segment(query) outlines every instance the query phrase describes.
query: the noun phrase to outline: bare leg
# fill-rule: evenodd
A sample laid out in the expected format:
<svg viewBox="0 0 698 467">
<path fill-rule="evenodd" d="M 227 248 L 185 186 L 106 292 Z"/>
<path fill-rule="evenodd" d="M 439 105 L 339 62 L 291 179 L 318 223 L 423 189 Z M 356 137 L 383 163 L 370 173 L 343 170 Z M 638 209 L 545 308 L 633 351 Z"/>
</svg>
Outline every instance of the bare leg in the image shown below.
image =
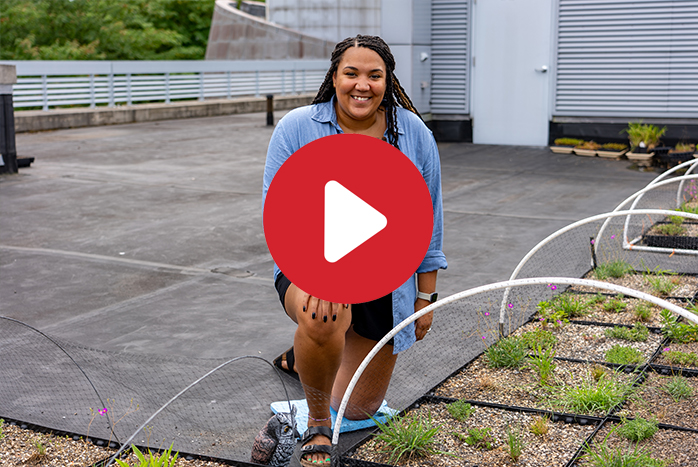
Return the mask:
<svg viewBox="0 0 698 467">
<path fill-rule="evenodd" d="M 335 320 L 327 302 L 320 302 L 311 296 L 309 305 L 303 310 L 306 294 L 293 284 L 287 290 L 285 304 L 288 314 L 298 325 L 294 338 L 294 353 L 296 357 L 295 368 L 304 387 L 309 408 L 310 417 L 321 419 L 330 418 L 330 396 L 337 372 L 340 367 L 345 345 L 345 336 L 351 324 L 351 308 L 339 307 Z M 331 440 L 321 435 L 317 435 L 307 444 L 331 444 Z M 331 426 L 330 419 L 320 422 L 309 419 L 308 426 Z M 310 461 L 324 462 L 326 455 L 319 453 L 309 457 Z"/>
<path fill-rule="evenodd" d="M 398 355 L 393 355 L 393 346 L 387 344 L 379 351 L 366 368 L 353 391 L 346 409 L 344 416 L 349 419 L 360 420 L 368 418 L 368 415 L 374 415 L 382 403 L 388 388 L 396 360 Z M 360 336 L 350 328 L 346 335 L 343 358 L 338 372 L 336 376 L 332 394 L 332 408 L 338 409 L 347 387 L 356 370 L 366 356 L 370 352 L 377 342 Z"/>
</svg>

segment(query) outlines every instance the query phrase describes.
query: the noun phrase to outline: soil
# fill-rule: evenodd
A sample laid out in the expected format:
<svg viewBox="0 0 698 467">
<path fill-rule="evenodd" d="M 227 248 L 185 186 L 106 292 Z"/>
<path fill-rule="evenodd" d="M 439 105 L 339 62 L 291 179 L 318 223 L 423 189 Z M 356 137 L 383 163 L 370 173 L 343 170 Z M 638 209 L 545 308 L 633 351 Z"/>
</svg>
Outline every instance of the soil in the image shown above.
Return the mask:
<svg viewBox="0 0 698 467">
<path fill-rule="evenodd" d="M 667 345 L 666 349 L 669 349 L 671 351 L 678 351 L 686 353 L 694 353 L 698 356 L 698 342 L 692 342 L 690 343 L 671 343 Z M 694 364 L 680 365 L 672 364 L 664 358 L 664 353 L 663 351 L 653 363 L 661 365 L 697 369 L 698 365 Z"/>
<path fill-rule="evenodd" d="M 652 274 L 647 274 L 637 273 L 635 274 L 627 274 L 620 278 L 608 278 L 603 281 L 609 283 L 626 287 L 665 299 L 666 295 L 659 294 L 652 286 L 650 280 L 659 276 Z M 689 275 L 679 275 L 667 274 L 663 276 L 668 279 L 676 286 L 669 295 L 670 297 L 693 298 L 698 294 L 698 277 Z M 592 287 L 580 286 L 573 286 L 568 290 L 573 291 L 591 292 L 595 293 L 600 292 L 607 292 Z M 583 278 L 597 280 L 592 270 Z"/>
</svg>

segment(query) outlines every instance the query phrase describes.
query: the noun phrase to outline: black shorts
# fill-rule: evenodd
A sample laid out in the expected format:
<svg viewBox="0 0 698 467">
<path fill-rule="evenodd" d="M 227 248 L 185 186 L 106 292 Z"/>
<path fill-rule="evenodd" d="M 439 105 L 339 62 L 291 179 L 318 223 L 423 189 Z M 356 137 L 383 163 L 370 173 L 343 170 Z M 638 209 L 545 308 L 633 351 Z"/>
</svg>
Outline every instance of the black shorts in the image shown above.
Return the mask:
<svg viewBox="0 0 698 467">
<path fill-rule="evenodd" d="M 393 329 L 392 299 L 392 294 L 389 294 L 373 301 L 356 304 L 352 304 L 352 322 L 354 330 L 357 334 L 365 338 L 373 340 L 377 342 Z M 281 271 L 275 282 L 275 286 L 278 293 L 281 303 L 285 311 L 285 297 L 288 287 L 292 284 Z M 392 338 L 388 345 L 393 345 Z"/>
</svg>

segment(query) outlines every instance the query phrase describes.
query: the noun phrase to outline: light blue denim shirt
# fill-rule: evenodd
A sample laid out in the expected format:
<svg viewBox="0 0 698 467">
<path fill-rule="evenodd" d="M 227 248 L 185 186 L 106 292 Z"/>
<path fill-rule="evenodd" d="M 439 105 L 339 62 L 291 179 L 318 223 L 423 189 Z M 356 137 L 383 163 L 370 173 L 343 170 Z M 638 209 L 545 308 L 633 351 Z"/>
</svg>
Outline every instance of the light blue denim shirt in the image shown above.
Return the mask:
<svg viewBox="0 0 698 467">
<path fill-rule="evenodd" d="M 437 147 L 432 133 L 414 113 L 402 108 L 397 108 L 398 145 L 400 150 L 413 162 L 423 176 L 431 195 L 434 215 L 434 225 L 431 241 L 427 252 L 416 273 L 427 272 L 447 268 L 447 261 L 442 251 L 443 237 L 443 215 L 441 185 L 440 161 Z M 263 181 L 263 203 L 274 176 L 283 163 L 296 151 L 306 144 L 323 137 L 343 133 L 337 122 L 333 101 L 298 108 L 291 111 L 278 122 L 269 143 Z M 397 324 L 414 313 L 414 304 L 416 300 L 416 274 L 414 274 L 392 294 L 393 313 L 393 324 Z M 404 351 L 413 345 L 416 340 L 413 323 L 395 336 L 394 343 L 394 353 Z M 391 267 L 380 263 L 377 257 L 373 267 Z M 274 264 L 274 281 L 278 277 L 279 269 Z"/>
</svg>

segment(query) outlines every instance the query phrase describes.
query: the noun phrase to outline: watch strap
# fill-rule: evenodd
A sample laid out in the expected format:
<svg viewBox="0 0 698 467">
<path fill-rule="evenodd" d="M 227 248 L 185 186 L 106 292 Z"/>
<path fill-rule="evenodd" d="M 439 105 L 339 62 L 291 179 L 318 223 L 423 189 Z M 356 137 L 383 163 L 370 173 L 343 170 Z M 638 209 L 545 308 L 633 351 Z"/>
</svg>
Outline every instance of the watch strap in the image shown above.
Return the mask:
<svg viewBox="0 0 698 467">
<path fill-rule="evenodd" d="M 438 294 L 437 292 L 429 293 L 418 291 L 417 294 L 417 298 L 425 300 L 431 303 L 432 303 L 436 302 L 438 298 Z"/>
</svg>

